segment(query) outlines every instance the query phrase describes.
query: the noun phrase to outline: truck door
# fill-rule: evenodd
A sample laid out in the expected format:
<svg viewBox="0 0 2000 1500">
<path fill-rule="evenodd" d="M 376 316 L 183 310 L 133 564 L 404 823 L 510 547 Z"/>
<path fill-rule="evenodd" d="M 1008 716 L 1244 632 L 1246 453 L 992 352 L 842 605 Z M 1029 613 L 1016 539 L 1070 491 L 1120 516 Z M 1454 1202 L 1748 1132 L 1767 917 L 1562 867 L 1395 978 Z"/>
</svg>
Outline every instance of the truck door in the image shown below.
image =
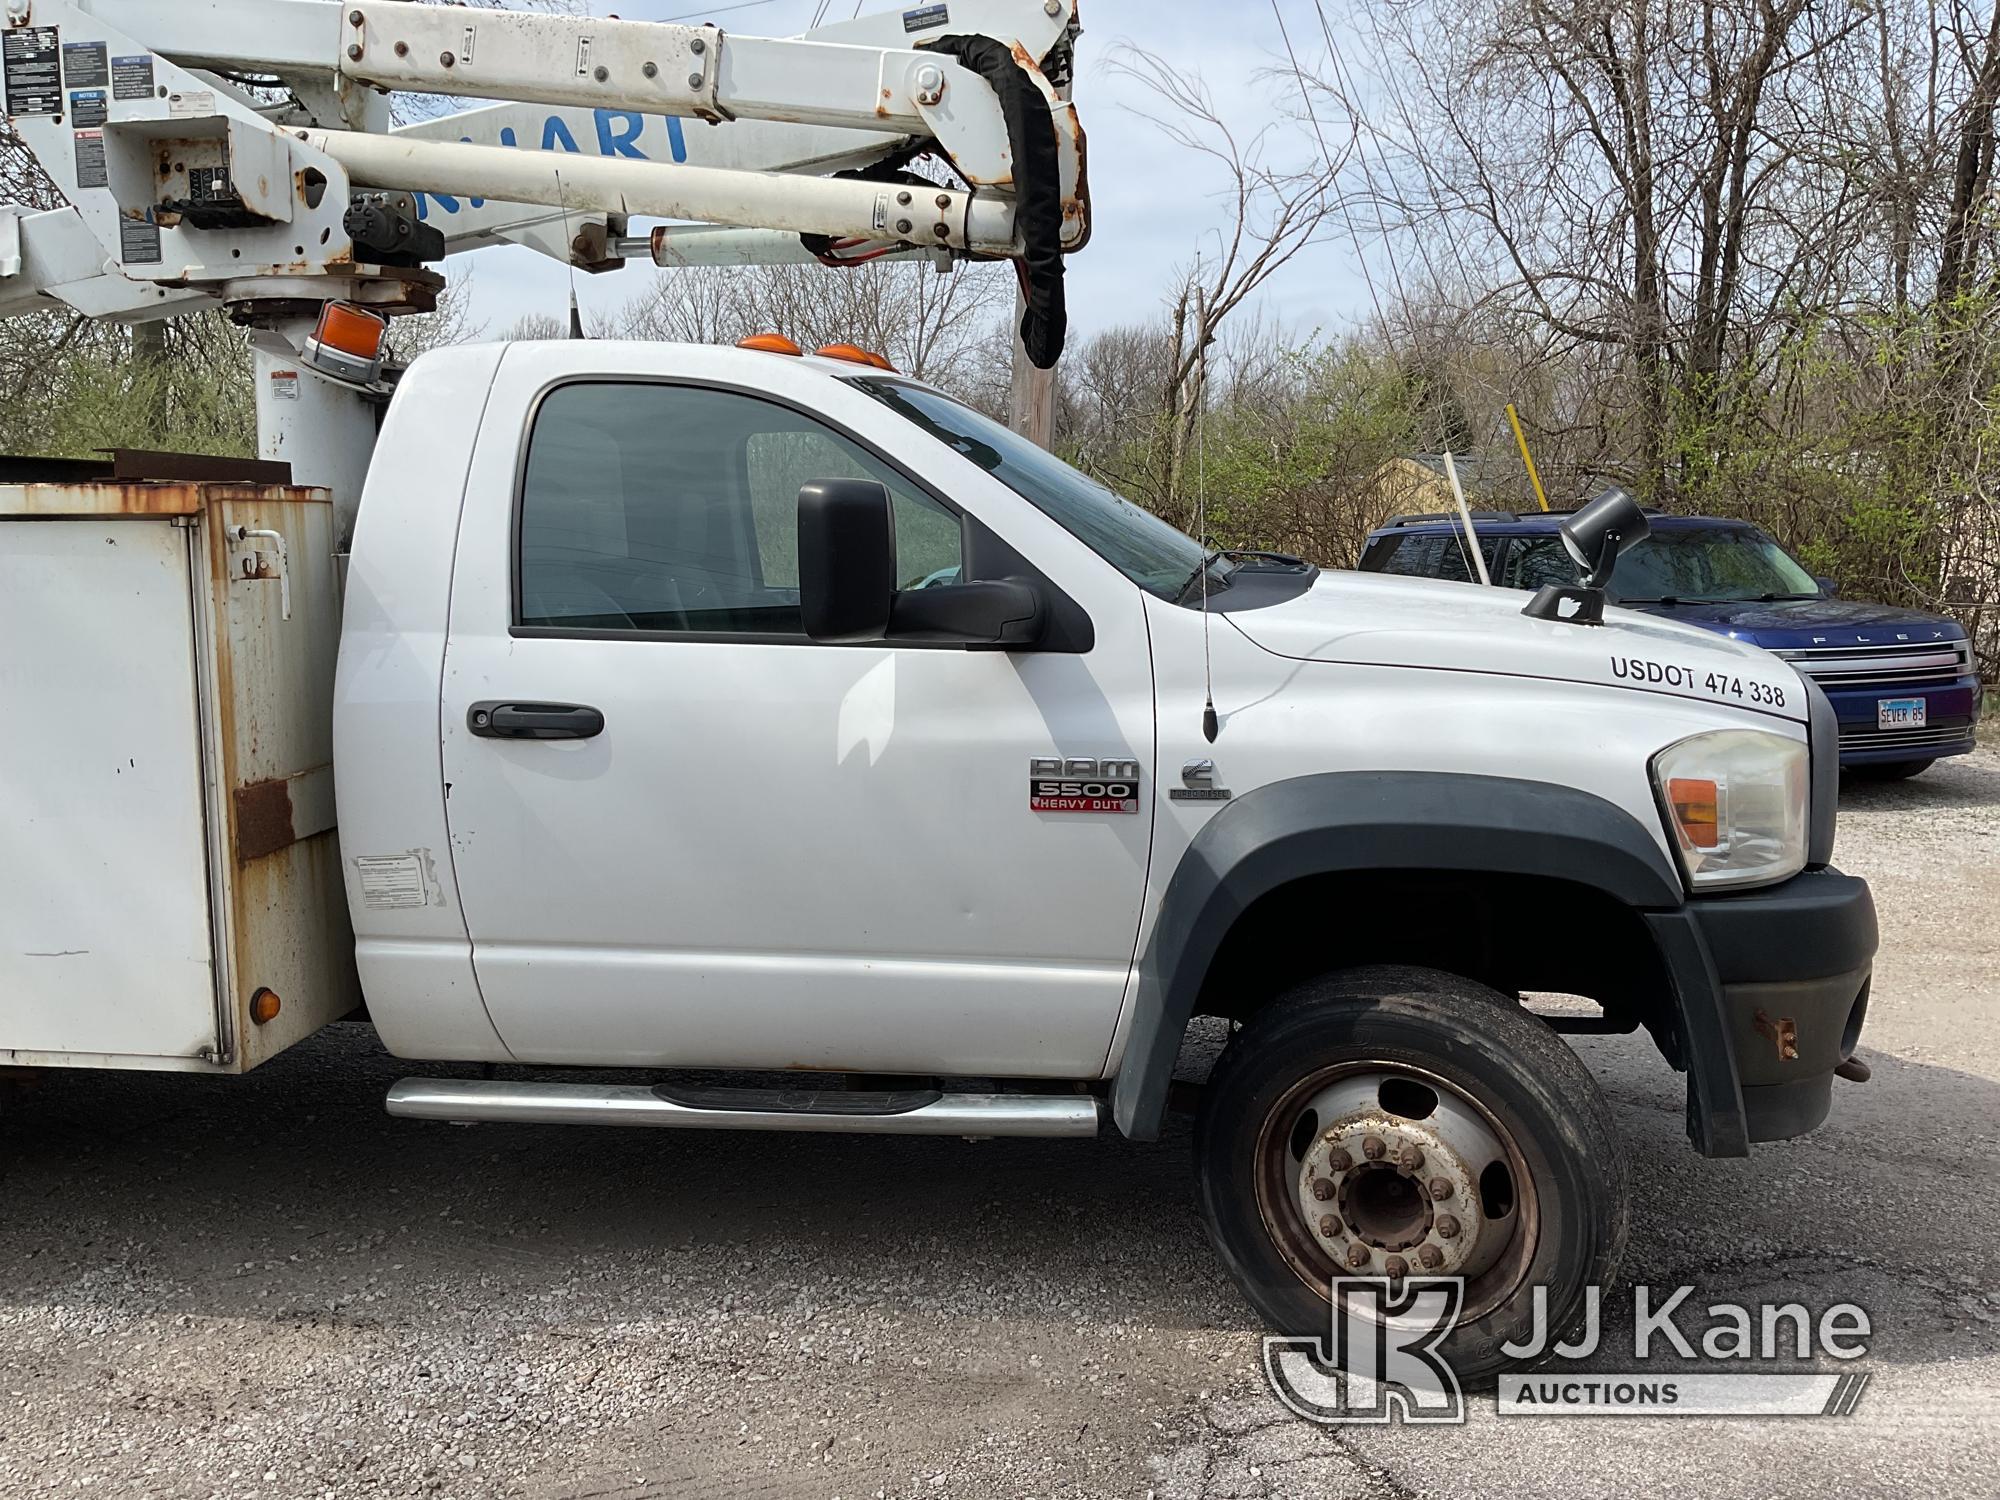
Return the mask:
<svg viewBox="0 0 2000 1500">
<path fill-rule="evenodd" d="M 799 630 L 796 490 L 817 477 L 875 478 L 892 492 L 901 587 L 958 576 L 962 515 L 845 426 L 763 393 L 676 380 L 578 380 L 560 384 L 509 361 L 489 411 L 507 410 L 508 381 L 527 382 L 512 409 L 534 405 L 527 432 L 482 439 L 463 513 L 441 703 L 443 766 L 454 865 L 482 996 L 499 1034 L 520 1059 L 544 1063 L 785 1067 L 980 1075 L 1094 1076 L 1102 1070 L 1133 959 L 1152 824 L 1150 795 L 1129 812 L 1047 813 L 1029 806 L 1030 759 L 1053 756 L 1125 757 L 1152 771 L 1151 669 L 1138 593 L 1118 582 L 1089 653 L 971 651 L 930 645 L 816 645 Z"/>
</svg>

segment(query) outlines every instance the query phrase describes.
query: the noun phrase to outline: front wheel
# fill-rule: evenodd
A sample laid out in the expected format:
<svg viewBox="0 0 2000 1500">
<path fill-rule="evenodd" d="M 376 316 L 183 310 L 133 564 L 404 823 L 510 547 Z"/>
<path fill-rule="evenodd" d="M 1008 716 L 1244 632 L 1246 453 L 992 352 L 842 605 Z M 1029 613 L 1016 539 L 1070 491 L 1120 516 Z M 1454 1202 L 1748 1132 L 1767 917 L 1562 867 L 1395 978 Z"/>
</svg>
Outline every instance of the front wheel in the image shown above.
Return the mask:
<svg viewBox="0 0 2000 1500">
<path fill-rule="evenodd" d="M 1413 968 L 1372 968 L 1333 973 L 1303 984 L 1255 1014 L 1229 1042 L 1206 1088 L 1195 1136 L 1200 1200 L 1212 1241 L 1256 1310 L 1280 1333 L 1324 1336 L 1331 1326 L 1330 1285 L 1334 1277 L 1453 1276 L 1464 1280 L 1463 1311 L 1441 1350 L 1463 1382 L 1476 1383 L 1523 1362 L 1500 1352 L 1504 1343 L 1526 1341 L 1534 1327 L 1533 1288 L 1546 1287 L 1548 1347 L 1577 1330 L 1586 1315 L 1585 1289 L 1610 1283 L 1625 1244 L 1629 1210 L 1626 1160 L 1602 1095 L 1576 1055 L 1542 1022 L 1499 993 L 1453 975 Z"/>
</svg>

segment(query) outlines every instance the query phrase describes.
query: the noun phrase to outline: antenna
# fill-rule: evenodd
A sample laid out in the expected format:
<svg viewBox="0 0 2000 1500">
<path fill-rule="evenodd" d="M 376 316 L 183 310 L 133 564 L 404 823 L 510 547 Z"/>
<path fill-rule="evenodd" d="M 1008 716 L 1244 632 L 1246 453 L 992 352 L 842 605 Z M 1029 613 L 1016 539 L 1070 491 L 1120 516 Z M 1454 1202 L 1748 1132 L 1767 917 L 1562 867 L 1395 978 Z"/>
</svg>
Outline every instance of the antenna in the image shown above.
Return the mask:
<svg viewBox="0 0 2000 1500">
<path fill-rule="evenodd" d="M 1205 700 L 1202 722 L 1202 732 L 1209 743 L 1215 743 L 1219 730 L 1219 721 L 1213 701 L 1208 576 L 1208 542 L 1205 505 L 1205 424 L 1197 410 L 1197 541 L 1203 552 L 1200 574 Z M 1203 311 L 1203 291 L 1198 286 L 1196 293 L 1199 318 Z M 1205 364 L 1206 349 L 1196 356 Z"/>
<path fill-rule="evenodd" d="M 569 282 L 568 304 L 569 322 L 568 337 L 574 340 L 585 339 L 577 296 L 575 270 L 575 240 L 570 222 L 566 198 L 566 190 L 563 186 L 559 168 L 552 168 L 558 189 L 559 209 L 561 213 L 568 253 L 565 259 Z"/>
</svg>

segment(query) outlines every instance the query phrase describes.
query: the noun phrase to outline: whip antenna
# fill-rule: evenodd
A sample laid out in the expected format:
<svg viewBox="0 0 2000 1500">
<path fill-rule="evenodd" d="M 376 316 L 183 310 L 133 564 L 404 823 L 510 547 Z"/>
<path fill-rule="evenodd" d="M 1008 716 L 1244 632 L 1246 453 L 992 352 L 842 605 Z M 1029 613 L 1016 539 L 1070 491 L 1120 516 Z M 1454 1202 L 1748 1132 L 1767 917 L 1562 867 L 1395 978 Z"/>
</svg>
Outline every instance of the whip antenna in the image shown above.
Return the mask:
<svg viewBox="0 0 2000 1500">
<path fill-rule="evenodd" d="M 563 186 L 559 169 L 552 167 L 558 191 L 559 207 L 561 212 L 568 252 L 566 259 L 569 280 L 568 307 L 569 320 L 568 337 L 574 341 L 586 338 L 582 323 L 576 288 L 575 263 L 576 245 L 570 221 L 566 198 L 566 190 Z"/>
<path fill-rule="evenodd" d="M 1201 414 L 1197 412 L 1197 512 L 1196 522 L 1198 544 L 1204 551 L 1200 568 L 1205 700 L 1202 721 L 1202 733 L 1210 744 L 1216 740 L 1219 729 L 1218 716 L 1213 702 L 1208 579 L 1208 543 L 1205 506 L 1205 422 L 1201 422 Z M 1199 305 L 1202 296 L 1198 290 L 1197 299 Z M 1205 361 L 1205 350 L 1201 358 Z"/>
</svg>

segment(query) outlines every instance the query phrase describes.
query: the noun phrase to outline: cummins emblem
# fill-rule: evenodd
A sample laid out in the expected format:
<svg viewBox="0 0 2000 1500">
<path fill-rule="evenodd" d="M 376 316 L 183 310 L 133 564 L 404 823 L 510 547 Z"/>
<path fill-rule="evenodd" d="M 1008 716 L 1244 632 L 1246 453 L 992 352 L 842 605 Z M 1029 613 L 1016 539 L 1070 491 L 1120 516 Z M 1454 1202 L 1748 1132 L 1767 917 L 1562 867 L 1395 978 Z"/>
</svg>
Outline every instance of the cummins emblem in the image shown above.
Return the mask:
<svg viewBox="0 0 2000 1500">
<path fill-rule="evenodd" d="M 1039 757 L 1030 759 L 1030 807 L 1032 811 L 1055 813 L 1137 813 L 1139 809 L 1140 769 L 1138 760 L 1113 759 Z"/>
</svg>

